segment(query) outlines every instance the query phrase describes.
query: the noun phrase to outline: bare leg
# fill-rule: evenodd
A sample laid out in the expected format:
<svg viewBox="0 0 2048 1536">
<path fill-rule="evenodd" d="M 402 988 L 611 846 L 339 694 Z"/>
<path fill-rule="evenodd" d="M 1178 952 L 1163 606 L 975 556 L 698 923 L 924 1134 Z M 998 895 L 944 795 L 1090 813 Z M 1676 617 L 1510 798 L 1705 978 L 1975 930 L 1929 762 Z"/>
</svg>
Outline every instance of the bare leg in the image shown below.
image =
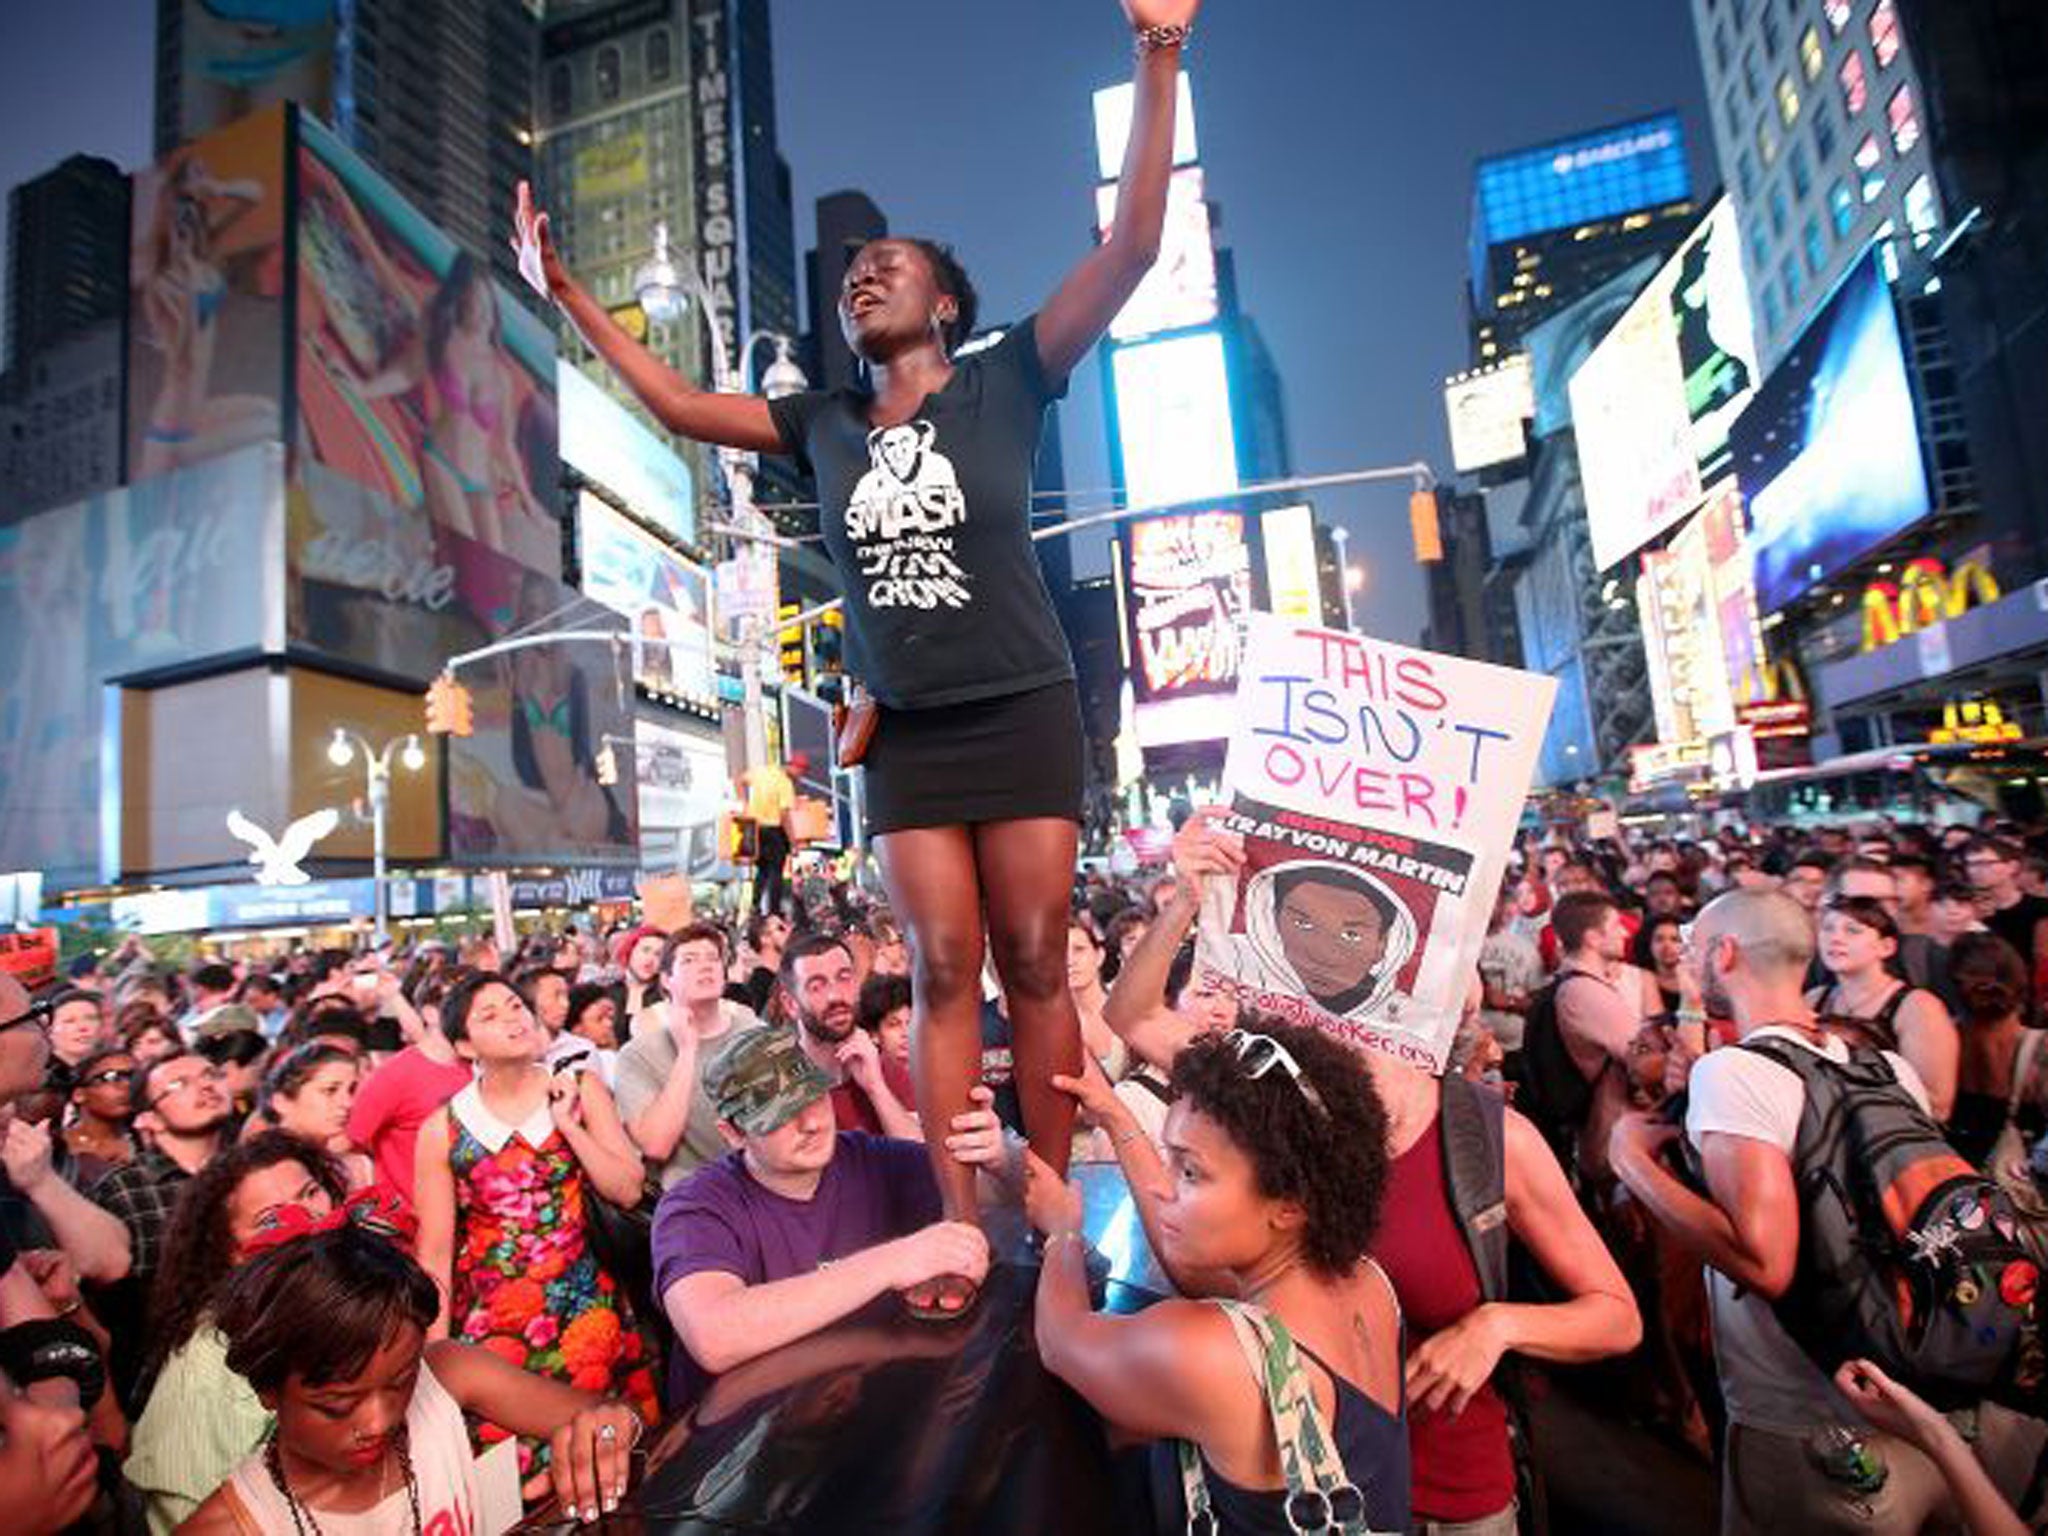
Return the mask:
<svg viewBox="0 0 2048 1536">
<path fill-rule="evenodd" d="M 1079 1076 L 1082 1060 L 1080 1024 L 1067 978 L 1066 951 L 1078 833 L 1077 824 L 1064 818 L 1037 818 L 982 824 L 974 829 L 976 863 L 986 902 L 991 948 L 1009 1007 L 1017 1086 L 1031 1151 L 1062 1176 L 1068 1164 L 1076 1105 L 1072 1097 L 1051 1086 L 1053 1074 Z"/>
<path fill-rule="evenodd" d="M 913 1062 L 918 1108 L 947 1220 L 978 1221 L 973 1170 L 950 1155 L 943 1144 L 953 1117 L 969 1109 L 969 1091 L 980 1078 L 980 981 L 984 936 L 974 844 L 965 826 L 894 831 L 876 838 L 876 849 L 892 905 L 903 922 L 911 961 L 913 992 Z"/>
</svg>

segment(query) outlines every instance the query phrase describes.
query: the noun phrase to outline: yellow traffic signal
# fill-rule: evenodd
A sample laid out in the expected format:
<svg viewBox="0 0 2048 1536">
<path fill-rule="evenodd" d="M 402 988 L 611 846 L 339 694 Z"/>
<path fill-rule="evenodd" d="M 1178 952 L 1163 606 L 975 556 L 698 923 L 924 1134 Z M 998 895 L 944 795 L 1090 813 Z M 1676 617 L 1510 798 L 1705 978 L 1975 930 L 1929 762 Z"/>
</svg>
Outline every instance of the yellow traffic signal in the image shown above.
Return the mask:
<svg viewBox="0 0 2048 1536">
<path fill-rule="evenodd" d="M 473 733 L 473 697 L 468 689 L 456 682 L 452 675 L 444 673 L 434 679 L 425 694 L 425 718 L 427 732 L 467 737 Z"/>
<path fill-rule="evenodd" d="M 1438 517 L 1438 502 L 1434 492 L 1427 490 L 1416 490 L 1410 497 L 1411 530 L 1416 560 L 1420 563 L 1435 563 L 1444 559 Z"/>
</svg>

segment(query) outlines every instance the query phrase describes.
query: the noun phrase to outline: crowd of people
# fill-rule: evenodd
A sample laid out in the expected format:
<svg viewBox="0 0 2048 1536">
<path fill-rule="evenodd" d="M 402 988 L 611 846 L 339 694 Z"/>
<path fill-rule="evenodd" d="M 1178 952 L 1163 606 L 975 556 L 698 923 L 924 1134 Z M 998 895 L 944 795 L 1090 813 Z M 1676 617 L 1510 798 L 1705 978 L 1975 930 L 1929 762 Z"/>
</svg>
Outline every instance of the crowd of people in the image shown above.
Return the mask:
<svg viewBox="0 0 2048 1536">
<path fill-rule="evenodd" d="M 1875 1362 L 1817 1358 L 1777 1305 L 1811 1263 L 1807 1057 L 1840 1064 L 1876 1057 L 1928 1129 L 2010 1191 L 2025 1216 L 2048 1116 L 2037 1002 L 2048 987 L 2048 859 L 2004 830 L 1871 828 L 1684 841 L 1527 837 L 1496 904 L 1448 1069 L 1438 1077 L 1301 1027 L 1239 1015 L 1228 993 L 1194 982 L 1190 940 L 1204 880 L 1234 878 L 1243 849 L 1199 812 L 1175 836 L 1171 868 L 1134 881 L 1077 874 L 1066 951 L 1085 1059 L 1049 1085 L 1076 1104 L 1072 1159 L 1117 1164 L 1174 1296 L 1129 1317 L 1096 1312 L 1078 1194 L 1025 1143 L 1003 987 L 986 968 L 979 1068 L 968 1111 L 939 1126 L 920 1118 L 909 1038 L 913 949 L 888 910 L 847 882 L 797 881 L 789 912 L 531 933 L 507 952 L 489 938 L 250 955 L 169 969 L 131 939 L 33 995 L 0 978 L 0 1497 L 35 1530 L 404 1530 L 444 1509 L 475 1519 L 478 1455 L 504 1440 L 523 1492 L 595 1516 L 620 1496 L 627 1448 L 725 1374 L 895 1297 L 914 1316 L 949 1320 L 934 1282 L 985 1278 L 993 1258 L 980 1221 L 946 1209 L 924 1143 L 939 1138 L 987 1204 L 1017 1202 L 1037 1233 L 1039 1354 L 1106 1420 L 1154 1444 L 1155 1482 L 1229 1531 L 1261 1529 L 1308 1485 L 1274 1450 L 1270 1414 L 1315 1418 L 1371 1530 L 1505 1534 L 1542 1508 L 1526 1408 L 1545 1363 L 1610 1372 L 1618 1403 L 1720 1465 L 1723 1530 L 2017 1530 L 2048 1429 L 2004 1398 L 1938 1414 Z"/>
</svg>

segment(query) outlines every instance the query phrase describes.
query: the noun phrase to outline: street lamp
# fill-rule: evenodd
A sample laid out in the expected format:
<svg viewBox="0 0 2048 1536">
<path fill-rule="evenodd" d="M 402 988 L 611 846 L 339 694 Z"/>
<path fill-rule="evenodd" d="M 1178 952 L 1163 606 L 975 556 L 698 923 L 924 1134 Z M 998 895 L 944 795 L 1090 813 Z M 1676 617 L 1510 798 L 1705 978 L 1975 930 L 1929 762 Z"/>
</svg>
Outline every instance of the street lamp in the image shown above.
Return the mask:
<svg viewBox="0 0 2048 1536">
<path fill-rule="evenodd" d="M 1330 529 L 1330 535 L 1335 547 L 1343 600 L 1344 627 L 1347 632 L 1355 631 L 1356 625 L 1353 609 L 1353 596 L 1355 589 L 1351 568 L 1348 559 L 1349 531 L 1340 524 L 1333 524 Z"/>
<path fill-rule="evenodd" d="M 373 838 L 373 902 L 375 937 L 380 946 L 388 937 L 388 894 L 386 886 L 386 835 L 393 754 L 406 771 L 417 773 L 427 765 L 427 755 L 415 734 L 388 740 L 380 750 L 374 750 L 361 735 L 337 724 L 330 740 L 327 757 L 338 768 L 348 768 L 360 751 L 366 764 L 367 794 L 371 807 Z"/>
<path fill-rule="evenodd" d="M 700 308 L 708 335 L 714 389 L 723 394 L 744 392 L 746 372 L 761 341 L 773 343 L 777 355 L 758 379 L 763 393 L 774 400 L 808 389 L 808 381 L 794 357 L 794 343 L 786 335 L 759 329 L 747 336 L 735 359 L 728 351 L 726 335 L 704 274 L 696 262 L 675 260 L 666 223 L 656 222 L 653 255 L 634 272 L 636 297 L 650 321 L 662 323 L 682 318 L 692 297 Z M 728 491 L 733 526 L 752 546 L 737 552 L 744 559 L 773 561 L 773 528 L 754 503 L 755 454 L 721 445 L 715 451 Z M 761 678 L 761 647 L 767 628 L 761 615 L 743 618 L 738 643 L 742 679 L 746 764 L 751 768 L 766 760 L 766 740 Z"/>
</svg>

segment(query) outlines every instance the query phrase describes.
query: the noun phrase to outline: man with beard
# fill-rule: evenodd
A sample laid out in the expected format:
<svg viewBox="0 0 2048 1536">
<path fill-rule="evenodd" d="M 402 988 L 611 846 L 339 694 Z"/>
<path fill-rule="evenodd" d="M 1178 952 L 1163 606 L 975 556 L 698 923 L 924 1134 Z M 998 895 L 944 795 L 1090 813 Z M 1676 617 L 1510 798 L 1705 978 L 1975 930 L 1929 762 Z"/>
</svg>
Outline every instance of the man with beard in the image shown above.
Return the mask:
<svg viewBox="0 0 2048 1536">
<path fill-rule="evenodd" d="M 123 1281 L 92 1300 L 114 1341 L 113 1376 L 125 1406 L 133 1408 L 144 1339 L 147 1297 L 164 1245 L 167 1227 L 185 1185 L 219 1152 L 233 1109 L 220 1068 L 194 1052 L 180 1049 L 137 1068 L 131 1087 L 136 1129 L 147 1138 L 147 1149 L 132 1161 L 105 1176 L 91 1191 L 91 1199 L 122 1222 L 132 1243 L 132 1267 Z"/>
<path fill-rule="evenodd" d="M 1655 1220 L 1707 1263 L 1717 1366 L 1729 1420 L 1723 1463 L 1722 1532 L 1793 1531 L 1918 1532 L 1929 1520 L 1954 1518 L 1940 1473 L 1924 1454 L 1897 1437 L 1873 1430 L 1780 1324 L 1772 1306 L 1793 1282 L 1800 1251 L 1799 1173 L 1793 1155 L 1806 1099 L 1800 1076 L 1762 1054 L 1738 1048 L 1710 1052 L 1692 1070 L 1684 1131 L 1658 1116 L 1632 1112 L 1616 1124 L 1611 1143 L 1612 1168 Z M 1708 904 L 1694 924 L 1686 963 L 1697 967 L 1708 1011 L 1733 1017 L 1741 1041 L 1767 1041 L 1844 1062 L 1847 1045 L 1819 1027 L 1802 987 L 1816 945 L 1811 921 L 1795 898 L 1776 892 L 1735 891 Z M 1665 1165 L 1665 1149 L 1683 1133 L 1697 1152 L 1708 1193 L 1697 1194 Z M 1885 1053 L 1902 1091 L 1925 1110 L 1927 1092 L 1909 1062 Z M 1888 1473 L 1872 1488 L 1868 1470 L 1873 1462 Z"/>
<path fill-rule="evenodd" d="M 799 1039 L 805 1056 L 832 1081 L 831 1100 L 837 1127 L 908 1140 L 924 1138 L 912 1108 L 916 1098 L 909 1074 L 900 1063 L 882 1060 L 874 1037 L 857 1027 L 859 977 L 850 948 L 839 937 L 815 931 L 792 941 L 784 952 L 780 979 L 796 1010 Z"/>
</svg>

